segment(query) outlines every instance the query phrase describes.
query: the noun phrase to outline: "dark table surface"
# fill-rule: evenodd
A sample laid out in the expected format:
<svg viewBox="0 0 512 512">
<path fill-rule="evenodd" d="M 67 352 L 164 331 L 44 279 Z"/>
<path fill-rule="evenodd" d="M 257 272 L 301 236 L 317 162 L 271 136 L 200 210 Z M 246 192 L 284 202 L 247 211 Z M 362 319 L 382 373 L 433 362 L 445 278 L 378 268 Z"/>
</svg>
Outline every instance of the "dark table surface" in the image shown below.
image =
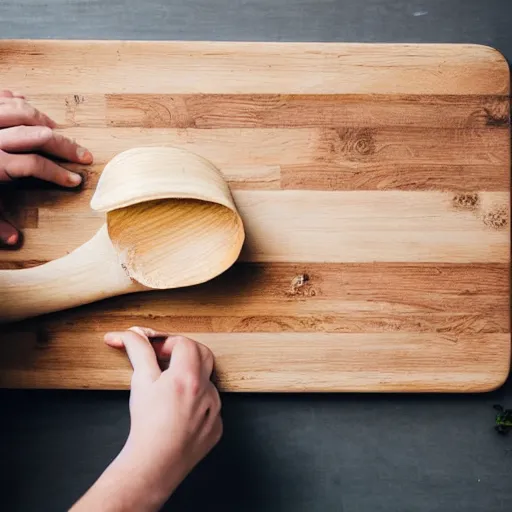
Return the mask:
<svg viewBox="0 0 512 512">
<path fill-rule="evenodd" d="M 179 489 L 165 509 L 176 511 L 287 511 L 496 512 L 512 510 L 512 437 L 501 437 L 493 431 L 494 413 L 491 405 L 498 402 L 512 407 L 512 379 L 502 389 L 486 395 L 223 395 L 225 434 L 220 444 Z M 512 59 L 511 0 L 124 0 L 2 0 L 0 7 L 0 38 L 171 39 L 296 41 L 469 42 L 495 46 Z M 122 446 L 129 428 L 128 392 L 39 392 L 1 391 L 0 396 L 0 511 L 64 511 L 97 477 Z"/>
</svg>

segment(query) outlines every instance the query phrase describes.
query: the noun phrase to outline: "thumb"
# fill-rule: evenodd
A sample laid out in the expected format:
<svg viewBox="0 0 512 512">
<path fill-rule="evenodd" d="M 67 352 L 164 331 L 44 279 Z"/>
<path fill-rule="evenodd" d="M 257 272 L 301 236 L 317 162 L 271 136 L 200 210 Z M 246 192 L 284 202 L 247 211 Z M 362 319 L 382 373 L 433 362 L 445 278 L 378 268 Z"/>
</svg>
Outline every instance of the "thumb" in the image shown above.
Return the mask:
<svg viewBox="0 0 512 512">
<path fill-rule="evenodd" d="M 141 378 L 150 382 L 157 380 L 162 373 L 158 364 L 155 352 L 148 338 L 139 331 L 128 330 L 121 332 L 110 332 L 105 335 L 104 339 L 107 344 L 115 348 L 125 348 L 129 359 L 134 371 L 134 377 Z"/>
</svg>

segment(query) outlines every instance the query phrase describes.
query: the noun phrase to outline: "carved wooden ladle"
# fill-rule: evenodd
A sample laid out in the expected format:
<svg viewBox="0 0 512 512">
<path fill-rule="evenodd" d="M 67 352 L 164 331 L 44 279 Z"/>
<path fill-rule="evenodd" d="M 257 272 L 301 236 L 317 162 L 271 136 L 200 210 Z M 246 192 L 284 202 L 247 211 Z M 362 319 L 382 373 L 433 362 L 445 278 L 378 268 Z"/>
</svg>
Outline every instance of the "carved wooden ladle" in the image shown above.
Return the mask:
<svg viewBox="0 0 512 512">
<path fill-rule="evenodd" d="M 198 284 L 209 280 L 229 268 L 239 256 L 244 240 L 244 228 L 228 187 L 218 170 L 208 161 L 187 151 L 166 147 L 149 147 L 132 149 L 119 154 L 106 165 L 91 202 L 91 208 L 106 213 L 106 223 L 91 240 L 64 257 L 34 268 L 0 271 L 0 321 L 17 320 L 80 305 L 109 297 L 133 292 L 174 288 Z"/>
</svg>

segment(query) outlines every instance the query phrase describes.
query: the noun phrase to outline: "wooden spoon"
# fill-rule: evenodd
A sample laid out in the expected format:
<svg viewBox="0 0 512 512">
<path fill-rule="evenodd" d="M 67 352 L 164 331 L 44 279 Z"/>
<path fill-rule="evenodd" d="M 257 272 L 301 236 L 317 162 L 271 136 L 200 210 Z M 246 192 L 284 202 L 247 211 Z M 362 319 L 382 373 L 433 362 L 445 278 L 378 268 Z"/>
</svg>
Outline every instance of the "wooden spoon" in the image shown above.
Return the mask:
<svg viewBox="0 0 512 512">
<path fill-rule="evenodd" d="M 174 148 L 134 148 L 118 155 L 107 164 L 101 176 L 90 206 L 95 210 L 106 212 L 107 222 L 92 239 L 68 255 L 43 265 L 29 269 L 0 271 L 0 321 L 17 320 L 84 304 L 112 296 L 141 291 L 182 287 L 202 283 L 218 275 L 230 267 L 238 258 L 245 236 L 242 222 L 227 185 L 217 169 L 209 162 L 194 154 Z"/>
</svg>

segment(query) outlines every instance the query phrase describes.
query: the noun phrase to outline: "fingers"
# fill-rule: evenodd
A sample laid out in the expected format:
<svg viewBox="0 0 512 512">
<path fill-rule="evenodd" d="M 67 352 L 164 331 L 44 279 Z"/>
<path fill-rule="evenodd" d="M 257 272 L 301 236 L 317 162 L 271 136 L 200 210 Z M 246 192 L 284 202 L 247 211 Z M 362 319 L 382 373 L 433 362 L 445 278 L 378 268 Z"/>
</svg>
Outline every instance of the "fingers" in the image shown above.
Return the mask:
<svg viewBox="0 0 512 512">
<path fill-rule="evenodd" d="M 213 355 L 207 347 L 191 339 L 181 336 L 169 336 L 158 350 L 158 356 L 161 358 L 170 357 L 169 367 L 165 372 L 171 374 L 185 374 L 194 375 L 209 380 L 212 374 L 214 361 Z"/>
<path fill-rule="evenodd" d="M 16 246 L 19 240 L 19 234 L 15 227 L 6 221 L 0 218 L 0 245 L 2 244 L 10 246 Z"/>
<path fill-rule="evenodd" d="M 143 335 L 147 336 L 149 338 L 165 338 L 169 337 L 169 333 L 165 332 L 157 331 L 153 329 L 145 327 L 137 326 L 135 326 L 128 329 L 131 330 L 140 334 Z"/>
<path fill-rule="evenodd" d="M 45 153 L 70 162 L 85 164 L 91 164 L 93 159 L 89 151 L 51 129 L 57 124 L 26 102 L 21 94 L 5 90 L 0 92 L 0 129 L 0 161 L 0 181 L 31 176 L 55 183 L 65 187 L 75 187 L 81 183 L 82 179 L 80 175 L 64 169 L 55 163 L 39 155 L 13 154 L 30 152 Z"/>
<path fill-rule="evenodd" d="M 81 183 L 82 177 L 78 174 L 65 169 L 48 159 L 36 154 L 11 154 L 0 151 L 0 181 L 8 181 L 25 177 L 33 177 L 57 184 L 64 187 L 76 187 Z"/>
<path fill-rule="evenodd" d="M 153 382 L 158 379 L 161 373 L 156 357 L 155 353 L 147 337 L 131 330 L 121 332 L 111 332 L 106 334 L 104 339 L 107 344 L 115 348 L 119 348 L 124 347 L 126 351 L 134 371 L 133 380 L 143 380 Z"/>
<path fill-rule="evenodd" d="M 184 343 L 193 345 L 194 349 L 199 351 L 201 373 L 205 375 L 208 380 L 213 372 L 213 355 L 207 347 L 191 339 L 180 336 L 170 336 L 168 332 L 157 331 L 153 329 L 138 326 L 128 329 L 146 336 L 150 339 L 158 360 L 169 361 L 177 344 Z M 174 352 L 175 359 L 180 357 L 178 349 L 177 356 Z"/>
<path fill-rule="evenodd" d="M 207 347 L 186 337 L 178 336 L 168 336 L 167 333 L 143 327 L 132 327 L 127 331 L 106 333 L 104 342 L 115 348 L 126 348 L 133 366 L 133 362 L 127 342 L 133 344 L 133 339 L 144 340 L 144 349 L 146 357 L 150 359 L 155 381 L 162 373 L 158 365 L 157 358 L 163 358 L 170 359 L 169 367 L 164 373 L 169 376 L 174 377 L 178 376 L 197 387 L 203 382 L 210 379 L 213 369 L 214 360 L 213 355 Z M 150 338 L 166 338 L 163 343 L 151 345 Z M 216 391 L 220 409 L 220 400 L 214 386 L 209 382 L 208 390 L 210 385 Z"/>
<path fill-rule="evenodd" d="M 17 126 L 0 130 L 0 149 L 7 152 L 16 153 L 20 152 L 39 151 L 44 152 L 71 162 L 87 164 L 92 163 L 92 156 L 90 152 L 76 143 L 57 133 L 47 126 Z"/>
<path fill-rule="evenodd" d="M 54 129 L 57 125 L 54 121 L 47 116 L 19 97 L 0 97 L 0 128 L 12 127 L 21 125 L 38 126 L 46 126 Z"/>
<path fill-rule="evenodd" d="M 168 340 L 168 344 L 171 356 L 168 372 L 177 374 L 178 373 L 189 374 L 193 376 L 201 376 L 201 363 L 202 365 L 201 353 L 196 342 L 184 337 L 170 337 Z"/>
</svg>

